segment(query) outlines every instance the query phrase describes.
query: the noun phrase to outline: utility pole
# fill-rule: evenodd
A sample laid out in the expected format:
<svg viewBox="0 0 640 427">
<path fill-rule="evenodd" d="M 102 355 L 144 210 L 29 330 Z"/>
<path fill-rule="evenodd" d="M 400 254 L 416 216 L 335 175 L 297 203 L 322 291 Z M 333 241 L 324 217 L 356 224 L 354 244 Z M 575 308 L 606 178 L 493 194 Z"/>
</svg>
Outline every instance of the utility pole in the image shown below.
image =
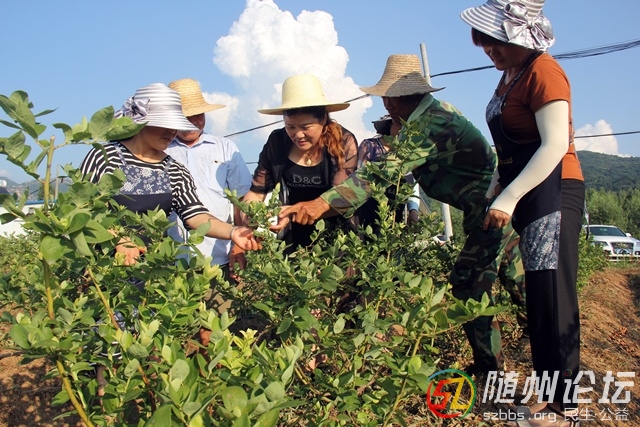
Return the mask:
<svg viewBox="0 0 640 427">
<path fill-rule="evenodd" d="M 441 206 L 442 215 L 444 223 L 444 233 L 446 241 L 449 241 L 453 234 L 451 217 L 450 212 L 450 207 L 448 204 L 442 203 Z M 420 43 L 420 49 L 421 53 L 423 70 L 423 74 L 429 84 L 431 85 L 431 80 L 430 76 L 427 56 L 425 43 Z"/>
</svg>

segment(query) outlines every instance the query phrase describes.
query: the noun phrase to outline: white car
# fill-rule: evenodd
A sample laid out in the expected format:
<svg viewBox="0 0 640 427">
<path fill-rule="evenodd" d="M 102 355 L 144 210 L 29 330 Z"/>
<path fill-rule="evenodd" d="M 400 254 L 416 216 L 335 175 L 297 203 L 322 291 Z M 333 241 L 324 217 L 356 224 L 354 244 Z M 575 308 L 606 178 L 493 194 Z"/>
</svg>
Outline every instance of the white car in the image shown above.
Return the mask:
<svg viewBox="0 0 640 427">
<path fill-rule="evenodd" d="M 594 244 L 602 247 L 605 252 L 612 256 L 629 256 L 633 257 L 640 256 L 640 240 L 632 237 L 631 234 L 623 232 L 619 227 L 608 225 L 589 225 L 585 227 L 593 238 Z"/>
</svg>

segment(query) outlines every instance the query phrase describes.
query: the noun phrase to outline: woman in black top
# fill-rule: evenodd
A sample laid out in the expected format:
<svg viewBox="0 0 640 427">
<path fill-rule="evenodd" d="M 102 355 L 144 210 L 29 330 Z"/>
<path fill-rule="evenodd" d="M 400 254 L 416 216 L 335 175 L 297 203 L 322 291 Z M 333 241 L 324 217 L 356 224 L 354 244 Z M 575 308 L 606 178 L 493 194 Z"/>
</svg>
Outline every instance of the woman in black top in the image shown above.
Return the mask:
<svg viewBox="0 0 640 427">
<path fill-rule="evenodd" d="M 290 77 L 283 83 L 282 106 L 276 108 L 259 110 L 262 114 L 283 115 L 285 127 L 272 132 L 260 155 L 258 165 L 254 173 L 251 189 L 244 197 L 244 201 L 263 201 L 267 193 L 273 190 L 277 183 L 281 184 L 280 198 L 282 203 L 287 205 L 314 199 L 331 187 L 341 183 L 357 168 L 357 143 L 354 135 L 330 118 L 329 113 L 346 109 L 349 103 L 331 103 L 325 99 L 319 80 L 314 75 L 299 75 Z M 290 229 L 281 237 L 290 245 L 290 251 L 300 246 L 306 247 L 311 244 L 311 235 L 315 229 L 314 225 L 291 224 Z M 330 226 L 336 226 L 335 219 L 330 219 Z"/>
</svg>

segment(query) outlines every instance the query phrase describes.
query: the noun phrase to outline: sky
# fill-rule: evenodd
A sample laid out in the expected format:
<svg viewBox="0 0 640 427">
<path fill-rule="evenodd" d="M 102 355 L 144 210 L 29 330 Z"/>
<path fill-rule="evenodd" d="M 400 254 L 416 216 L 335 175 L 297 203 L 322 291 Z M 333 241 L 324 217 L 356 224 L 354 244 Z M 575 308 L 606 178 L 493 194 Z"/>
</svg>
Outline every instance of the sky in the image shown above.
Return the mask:
<svg viewBox="0 0 640 427">
<path fill-rule="evenodd" d="M 358 87 L 375 85 L 381 76 L 389 54 L 421 54 L 421 43 L 425 46 L 427 64 L 433 87 L 446 87 L 434 96 L 454 104 L 490 139 L 483 112 L 502 74 L 494 69 L 442 76 L 436 74 L 491 65 L 487 56 L 470 41 L 470 27 L 458 17 L 463 9 L 485 3 L 481 0 L 257 0 L 113 0 L 109 2 L 78 0 L 41 1 L 5 0 L 2 7 L 0 93 L 8 97 L 15 90 L 27 91 L 36 112 L 55 108 L 53 113 L 40 118 L 47 129 L 41 138 L 55 136 L 60 144 L 63 137 L 51 124 L 60 122 L 73 125 L 110 104 L 116 109 L 141 86 L 189 77 L 198 80 L 207 100 L 228 106 L 207 114 L 206 131 L 222 137 L 276 121 L 279 117 L 259 114 L 257 110 L 281 105 L 281 83 L 291 75 L 310 73 L 319 77 L 329 101 L 342 102 L 364 95 Z M 640 131 L 638 68 L 640 64 L 640 47 L 600 56 L 560 61 L 572 84 L 574 127 L 581 136 Z M 549 51 L 552 55 L 639 39 L 640 2 L 636 0 L 548 0 L 543 10 L 551 22 L 557 41 Z M 348 109 L 331 116 L 356 135 L 359 141 L 375 134 L 371 122 L 386 113 L 379 97 L 368 97 L 354 101 Z M 626 156 L 640 156 L 640 134 L 576 139 L 577 149 Z M 268 136 L 279 124 L 230 137 L 253 172 L 257 158 Z M 52 166 L 69 164 L 78 167 L 90 147 L 75 144 L 57 149 Z M 0 155 L 0 175 L 19 183 L 32 179 Z M 10 136 L 14 130 L 0 125 L 0 137 Z"/>
</svg>

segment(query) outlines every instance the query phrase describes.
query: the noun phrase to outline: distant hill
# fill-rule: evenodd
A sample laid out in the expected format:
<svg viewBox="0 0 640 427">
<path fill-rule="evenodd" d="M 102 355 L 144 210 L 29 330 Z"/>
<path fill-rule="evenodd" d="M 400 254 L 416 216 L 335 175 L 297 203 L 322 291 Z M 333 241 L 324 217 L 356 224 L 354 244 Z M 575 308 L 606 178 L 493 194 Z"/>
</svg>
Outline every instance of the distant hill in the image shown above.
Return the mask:
<svg viewBox="0 0 640 427">
<path fill-rule="evenodd" d="M 0 180 L 3 180 L 7 182 L 6 190 L 7 190 L 9 194 L 24 194 L 25 191 L 29 193 L 28 200 L 31 201 L 39 200 L 40 184 L 37 180 L 33 180 L 21 183 L 17 183 L 9 178 L 3 177 L 0 176 Z M 66 191 L 68 187 L 67 183 L 71 181 L 67 178 L 64 183 L 59 184 L 59 188 L 58 191 L 62 193 Z M 51 190 L 52 194 L 54 190 L 54 185 L 52 182 Z"/>
<path fill-rule="evenodd" d="M 580 160 L 585 178 L 586 187 L 590 189 L 602 189 L 615 192 L 623 190 L 628 190 L 640 188 L 640 157 L 623 157 L 586 151 L 579 151 L 578 156 Z"/>
</svg>

